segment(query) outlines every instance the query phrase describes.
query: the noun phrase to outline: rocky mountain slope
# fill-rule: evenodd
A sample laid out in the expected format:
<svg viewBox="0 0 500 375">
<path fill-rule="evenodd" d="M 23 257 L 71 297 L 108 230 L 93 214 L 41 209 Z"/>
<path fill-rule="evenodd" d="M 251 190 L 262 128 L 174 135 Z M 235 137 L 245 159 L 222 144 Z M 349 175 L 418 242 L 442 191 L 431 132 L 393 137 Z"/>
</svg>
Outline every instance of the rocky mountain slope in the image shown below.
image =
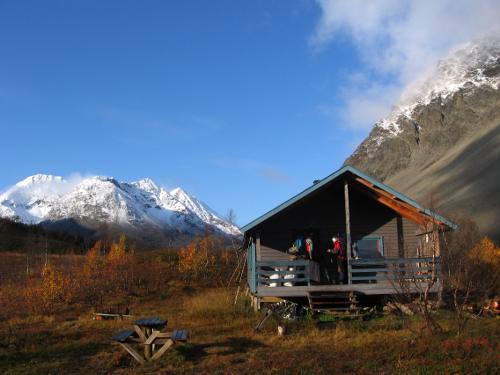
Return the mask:
<svg viewBox="0 0 500 375">
<path fill-rule="evenodd" d="M 38 174 L 27 178 L 0 195 L 0 216 L 31 224 L 43 223 L 52 228 L 65 229 L 75 229 L 75 225 L 85 229 L 91 229 L 115 233 L 121 232 L 145 242 L 153 242 L 159 245 L 176 243 L 175 239 L 187 238 L 205 231 L 207 227 L 222 235 L 229 236 L 237 236 L 241 234 L 238 228 L 224 220 L 206 205 L 180 188 L 169 191 L 155 184 L 152 180 L 148 179 L 130 183 L 117 181 L 113 178 L 96 176 L 77 181 L 68 180 L 58 176 Z"/>
<path fill-rule="evenodd" d="M 489 35 L 481 39 L 458 48 L 439 64 L 435 70 L 424 80 L 415 84 L 394 109 L 389 117 L 376 123 L 370 134 L 345 162 L 374 176 L 400 191 L 447 215 L 463 215 L 475 220 L 483 232 L 500 240 L 500 138 L 500 35 Z"/>
</svg>

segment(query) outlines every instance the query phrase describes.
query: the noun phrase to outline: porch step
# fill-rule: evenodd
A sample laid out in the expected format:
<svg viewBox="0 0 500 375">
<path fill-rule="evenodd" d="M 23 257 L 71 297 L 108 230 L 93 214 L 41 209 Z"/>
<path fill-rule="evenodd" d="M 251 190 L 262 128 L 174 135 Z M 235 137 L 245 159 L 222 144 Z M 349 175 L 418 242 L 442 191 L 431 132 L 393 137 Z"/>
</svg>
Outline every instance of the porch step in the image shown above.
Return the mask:
<svg viewBox="0 0 500 375">
<path fill-rule="evenodd" d="M 309 292 L 308 297 L 310 307 L 312 312 L 345 312 L 347 311 L 354 312 L 359 310 L 358 303 L 356 296 L 353 292 Z"/>
</svg>

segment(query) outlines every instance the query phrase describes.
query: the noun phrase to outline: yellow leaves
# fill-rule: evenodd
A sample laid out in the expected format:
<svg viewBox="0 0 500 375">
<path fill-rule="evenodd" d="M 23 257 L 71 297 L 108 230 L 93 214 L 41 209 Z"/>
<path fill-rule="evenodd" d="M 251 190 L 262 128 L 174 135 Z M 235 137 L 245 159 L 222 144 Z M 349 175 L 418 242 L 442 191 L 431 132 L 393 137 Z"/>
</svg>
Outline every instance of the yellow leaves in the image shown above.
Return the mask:
<svg viewBox="0 0 500 375">
<path fill-rule="evenodd" d="M 491 267 L 492 267 L 498 271 L 500 271 L 500 247 L 496 247 L 492 240 L 487 237 L 483 237 L 479 243 L 473 247 L 467 255 L 469 261 L 473 263 L 482 263 Z"/>
<path fill-rule="evenodd" d="M 109 264 L 116 263 L 121 263 L 126 257 L 126 239 L 125 235 L 121 234 L 120 238 L 118 243 L 113 242 L 111 246 L 111 248 L 106 258 L 106 260 Z"/>
<path fill-rule="evenodd" d="M 62 301 L 64 288 L 66 281 L 64 276 L 61 272 L 56 270 L 48 264 L 43 267 L 42 272 L 43 287 L 42 290 L 42 297 L 45 301 L 50 302 Z"/>
<path fill-rule="evenodd" d="M 213 253 L 216 247 L 216 240 L 209 234 L 207 234 L 202 237 L 196 238 L 180 250 L 179 251 L 179 271 L 186 276 L 196 279 L 209 275 L 209 271 L 211 271 L 215 262 L 216 258 Z"/>
<path fill-rule="evenodd" d="M 500 291 L 500 248 L 496 246 L 488 237 L 483 237 L 481 241 L 472 248 L 467 254 L 467 260 L 469 271 L 470 279 L 472 282 L 474 291 L 479 295 L 481 295 L 486 298 L 496 296 Z"/>
<path fill-rule="evenodd" d="M 100 255 L 102 247 L 102 243 L 99 239 L 94 245 L 86 254 L 85 261 L 83 269 L 83 275 L 87 278 L 92 278 L 101 273 L 102 265 L 102 260 Z"/>
<path fill-rule="evenodd" d="M 226 250 L 223 239 L 218 238 L 207 232 L 202 236 L 196 238 L 179 250 L 178 255 L 179 258 L 178 265 L 179 270 L 183 278 L 194 280 L 201 280 L 214 282 L 220 284 L 224 281 L 227 281 L 228 276 L 234 269 L 235 256 Z"/>
<path fill-rule="evenodd" d="M 50 264 L 46 264 L 42 270 L 42 283 L 39 291 L 41 299 L 46 310 L 52 310 L 54 304 L 61 302 L 69 303 L 73 302 L 77 294 L 77 284 L 75 279 L 54 268 Z"/>
<path fill-rule="evenodd" d="M 195 267 L 196 259 L 197 252 L 195 244 L 190 243 L 179 251 L 179 271 L 182 273 L 187 273 L 191 271 Z"/>
<path fill-rule="evenodd" d="M 82 270 L 81 275 L 74 275 L 73 280 L 79 280 L 79 284 L 73 290 L 79 290 L 82 299 L 94 305 L 102 303 L 103 297 L 107 294 L 119 291 L 129 292 L 132 287 L 134 280 L 135 258 L 126 250 L 126 238 L 123 234 L 117 242 L 112 242 L 109 252 L 105 256 L 101 255 L 105 249 L 102 241 L 97 241 L 91 249 L 86 254 Z"/>
</svg>

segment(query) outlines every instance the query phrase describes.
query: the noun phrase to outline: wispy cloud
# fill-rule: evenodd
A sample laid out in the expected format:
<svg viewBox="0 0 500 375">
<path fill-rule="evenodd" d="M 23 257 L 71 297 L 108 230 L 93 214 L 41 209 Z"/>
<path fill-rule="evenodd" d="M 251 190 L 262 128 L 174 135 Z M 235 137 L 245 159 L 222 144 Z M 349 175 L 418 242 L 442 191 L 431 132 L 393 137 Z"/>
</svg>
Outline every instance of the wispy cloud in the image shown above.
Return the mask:
<svg viewBox="0 0 500 375">
<path fill-rule="evenodd" d="M 211 164 L 218 168 L 243 171 L 257 175 L 273 182 L 287 182 L 290 178 L 287 174 L 268 164 L 256 160 L 234 157 L 223 157 L 221 158 L 215 158 L 210 160 Z"/>
<path fill-rule="evenodd" d="M 344 87 L 338 91 L 338 99 L 340 99 L 340 104 L 329 103 L 318 105 L 319 112 L 325 116 L 334 119 L 340 118 L 343 124 L 354 130 L 364 130 L 377 119 L 383 118 L 389 114 L 391 108 L 398 99 L 400 95 L 400 87 L 396 84 L 380 83 L 375 80 L 370 81 L 366 75 L 362 74 L 357 74 L 348 78 Z"/>
<path fill-rule="evenodd" d="M 391 107 L 410 86 L 411 82 L 427 74 L 450 49 L 480 36 L 498 27 L 500 16 L 500 2 L 496 0 L 440 0 L 381 0 L 375 1 L 353 0 L 317 0 L 321 12 L 321 17 L 310 40 L 311 47 L 319 53 L 337 38 L 349 38 L 357 49 L 366 69 L 361 74 L 366 79 L 346 81 L 347 88 L 339 95 L 345 100 L 346 106 L 338 112 L 347 126 L 357 129 L 370 127 L 373 123 L 389 112 Z"/>
<path fill-rule="evenodd" d="M 206 135 L 221 131 L 224 127 L 221 121 L 211 116 L 196 114 L 183 114 L 177 115 L 173 118 L 152 117 L 151 115 L 123 108 L 108 108 L 101 111 L 100 115 L 107 124 L 118 129 L 116 140 L 125 144 L 139 146 L 150 145 L 152 140 L 164 139 L 180 141 L 194 141 L 201 135 Z"/>
<path fill-rule="evenodd" d="M 270 167 L 265 167 L 259 171 L 260 174 L 268 179 L 272 181 L 279 182 L 286 182 L 291 178 L 283 172 L 277 169 Z"/>
</svg>

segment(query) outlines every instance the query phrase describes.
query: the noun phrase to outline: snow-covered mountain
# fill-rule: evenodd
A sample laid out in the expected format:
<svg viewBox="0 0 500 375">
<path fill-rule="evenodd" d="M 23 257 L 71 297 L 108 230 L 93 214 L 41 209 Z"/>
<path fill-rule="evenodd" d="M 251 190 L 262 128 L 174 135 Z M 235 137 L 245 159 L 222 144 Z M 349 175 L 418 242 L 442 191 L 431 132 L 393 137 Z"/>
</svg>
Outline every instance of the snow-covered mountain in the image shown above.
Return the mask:
<svg viewBox="0 0 500 375">
<path fill-rule="evenodd" d="M 409 87 L 388 117 L 376 123 L 369 135 L 345 162 L 358 168 L 426 204 L 432 196 L 433 204 L 444 214 L 452 215 L 456 213 L 476 220 L 483 232 L 500 240 L 500 230 L 497 225 L 500 220 L 500 199 L 498 195 L 500 188 L 500 91 L 500 33 L 497 31 L 460 47 L 454 50 L 422 79 L 416 81 Z"/>
<path fill-rule="evenodd" d="M 55 222 L 70 219 L 76 220 L 80 225 L 91 228 L 96 228 L 104 224 L 130 232 L 142 233 L 161 232 L 172 234 L 192 235 L 201 233 L 208 227 L 220 234 L 238 237 L 241 233 L 236 226 L 224 220 L 206 205 L 180 188 L 169 191 L 156 184 L 150 179 L 144 179 L 133 183 L 120 182 L 113 178 L 97 176 L 75 180 L 51 175 L 38 174 L 29 177 L 18 183 L 0 195 L 0 216 L 27 223 L 34 224 L 50 221 Z"/>
<path fill-rule="evenodd" d="M 469 95 L 480 89 L 498 90 L 500 86 L 500 34 L 495 33 L 486 35 L 482 38 L 461 46 L 451 51 L 448 57 L 440 61 L 436 67 L 428 71 L 430 72 L 414 82 L 406 89 L 388 117 L 382 119 L 375 124 L 372 133 L 358 148 L 354 154 L 361 153 L 374 154 L 381 146 L 385 140 L 397 137 L 409 128 L 410 132 L 425 132 L 426 130 L 418 121 L 421 108 L 434 103 L 444 106 L 453 100 L 455 94 L 463 92 Z"/>
</svg>

